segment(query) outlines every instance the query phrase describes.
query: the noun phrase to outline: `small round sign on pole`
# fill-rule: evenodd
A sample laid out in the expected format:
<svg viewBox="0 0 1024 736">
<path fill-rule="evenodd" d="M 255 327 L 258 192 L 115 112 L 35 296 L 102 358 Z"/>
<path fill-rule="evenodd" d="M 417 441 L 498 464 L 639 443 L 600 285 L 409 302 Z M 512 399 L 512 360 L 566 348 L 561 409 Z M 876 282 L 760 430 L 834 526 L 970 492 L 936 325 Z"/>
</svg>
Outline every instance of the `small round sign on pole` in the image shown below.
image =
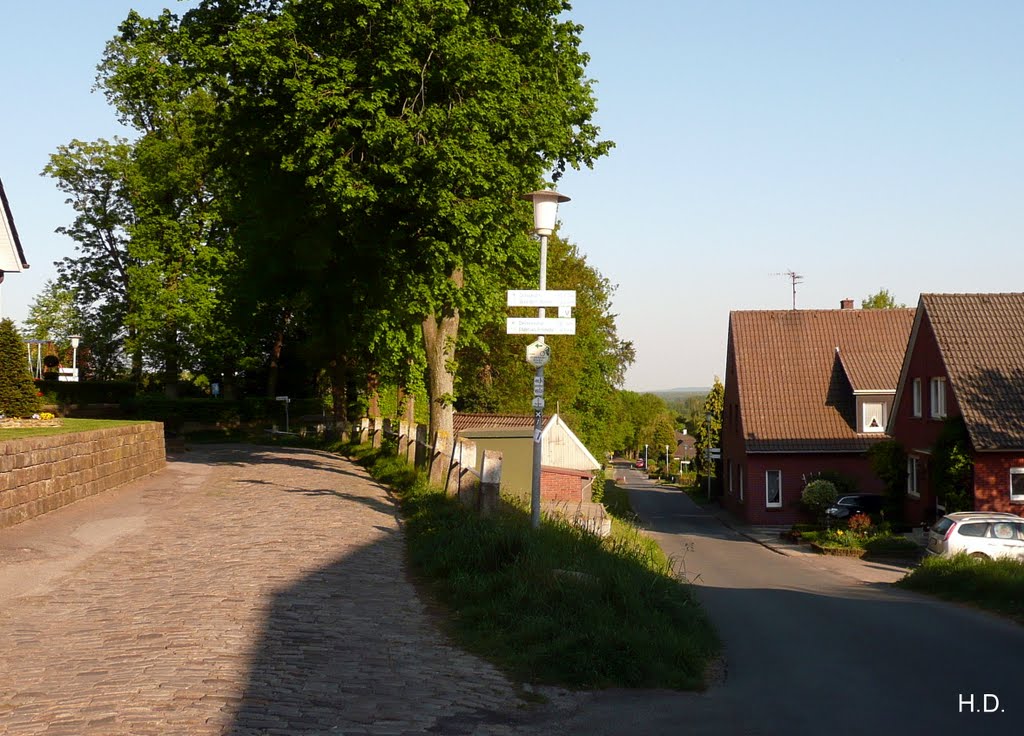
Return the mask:
<svg viewBox="0 0 1024 736">
<path fill-rule="evenodd" d="M 549 345 L 539 340 L 538 340 L 527 346 L 526 353 L 526 359 L 528 363 L 536 368 L 544 367 L 550 361 L 551 355 L 551 350 Z"/>
</svg>

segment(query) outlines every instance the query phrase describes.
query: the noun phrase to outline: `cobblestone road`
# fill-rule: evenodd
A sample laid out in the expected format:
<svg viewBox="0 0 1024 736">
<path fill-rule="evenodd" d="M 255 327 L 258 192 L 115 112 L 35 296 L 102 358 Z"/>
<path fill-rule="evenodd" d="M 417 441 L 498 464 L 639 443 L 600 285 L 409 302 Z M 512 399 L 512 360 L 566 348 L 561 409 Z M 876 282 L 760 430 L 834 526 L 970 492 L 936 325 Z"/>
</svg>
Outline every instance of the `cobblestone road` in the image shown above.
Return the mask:
<svg viewBox="0 0 1024 736">
<path fill-rule="evenodd" d="M 189 452 L 152 477 L 0 533 L 0 734 L 232 734 L 330 734 L 479 733 L 506 730 L 521 706 L 510 683 L 491 666 L 445 643 L 404 575 L 401 532 L 391 499 L 358 468 L 332 455 L 307 450 L 215 447 Z"/>
</svg>

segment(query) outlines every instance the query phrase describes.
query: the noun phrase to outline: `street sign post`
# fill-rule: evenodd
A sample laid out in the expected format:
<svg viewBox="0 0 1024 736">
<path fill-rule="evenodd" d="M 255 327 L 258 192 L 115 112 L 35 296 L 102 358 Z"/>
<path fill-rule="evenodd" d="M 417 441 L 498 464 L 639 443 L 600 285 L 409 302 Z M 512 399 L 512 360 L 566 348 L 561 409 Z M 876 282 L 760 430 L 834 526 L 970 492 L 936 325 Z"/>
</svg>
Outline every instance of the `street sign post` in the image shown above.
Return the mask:
<svg viewBox="0 0 1024 736">
<path fill-rule="evenodd" d="M 576 306 L 576 292 L 572 290 L 507 290 L 507 307 L 549 307 L 570 308 Z"/>
<path fill-rule="evenodd" d="M 506 318 L 507 334 L 563 335 L 575 335 L 576 318 L 545 318 L 539 317 L 513 318 Z"/>
</svg>

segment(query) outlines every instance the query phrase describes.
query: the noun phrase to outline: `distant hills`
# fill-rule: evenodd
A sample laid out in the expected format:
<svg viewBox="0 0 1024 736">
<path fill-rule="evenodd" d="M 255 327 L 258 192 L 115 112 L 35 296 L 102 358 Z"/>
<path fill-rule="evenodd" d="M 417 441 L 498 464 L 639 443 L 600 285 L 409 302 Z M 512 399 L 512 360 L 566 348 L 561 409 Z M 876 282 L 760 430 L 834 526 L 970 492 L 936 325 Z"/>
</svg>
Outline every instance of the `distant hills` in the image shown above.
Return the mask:
<svg viewBox="0 0 1024 736">
<path fill-rule="evenodd" d="M 677 399 L 684 398 L 688 396 L 698 395 L 703 396 L 710 392 L 711 387 L 680 387 L 671 389 L 651 391 L 645 393 L 651 393 L 665 400 Z"/>
</svg>

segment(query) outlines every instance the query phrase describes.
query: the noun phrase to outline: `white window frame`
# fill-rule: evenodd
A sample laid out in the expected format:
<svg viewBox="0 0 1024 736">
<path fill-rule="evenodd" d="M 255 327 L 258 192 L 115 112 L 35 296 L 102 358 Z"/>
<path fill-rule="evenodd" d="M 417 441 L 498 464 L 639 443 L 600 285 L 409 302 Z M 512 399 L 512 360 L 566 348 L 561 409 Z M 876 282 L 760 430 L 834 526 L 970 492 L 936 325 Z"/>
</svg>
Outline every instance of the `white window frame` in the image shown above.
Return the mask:
<svg viewBox="0 0 1024 736">
<path fill-rule="evenodd" d="M 946 398 L 946 379 L 943 377 L 934 377 L 930 379 L 930 416 L 933 418 L 945 418 L 947 415 Z"/>
<path fill-rule="evenodd" d="M 880 401 L 876 402 L 862 402 L 862 414 L 861 418 L 862 426 L 862 432 L 867 433 L 882 433 L 885 431 L 887 418 L 887 405 L 885 401 Z M 870 407 L 878 408 L 877 414 L 879 426 L 870 428 L 869 423 L 870 419 L 869 412 Z"/>
<path fill-rule="evenodd" d="M 912 384 L 912 416 L 916 418 L 922 418 L 922 379 L 919 377 L 913 379 Z"/>
<path fill-rule="evenodd" d="M 920 492 L 918 484 L 919 466 L 918 457 L 908 456 L 907 461 L 907 495 L 913 498 L 920 498 Z"/>
<path fill-rule="evenodd" d="M 1014 476 L 1024 476 L 1024 467 L 1013 467 L 1009 469 L 1009 485 L 1010 499 L 1011 503 L 1024 503 L 1024 480 L 1019 480 L 1018 483 L 1021 487 L 1021 493 L 1014 493 L 1013 486 L 1014 488 Z"/>
<path fill-rule="evenodd" d="M 783 503 L 782 482 L 782 470 L 765 470 L 765 500 L 766 508 L 781 508 Z M 770 486 L 769 478 L 771 474 L 776 474 L 778 478 L 778 501 L 774 503 L 770 501 L 768 495 Z"/>
</svg>

